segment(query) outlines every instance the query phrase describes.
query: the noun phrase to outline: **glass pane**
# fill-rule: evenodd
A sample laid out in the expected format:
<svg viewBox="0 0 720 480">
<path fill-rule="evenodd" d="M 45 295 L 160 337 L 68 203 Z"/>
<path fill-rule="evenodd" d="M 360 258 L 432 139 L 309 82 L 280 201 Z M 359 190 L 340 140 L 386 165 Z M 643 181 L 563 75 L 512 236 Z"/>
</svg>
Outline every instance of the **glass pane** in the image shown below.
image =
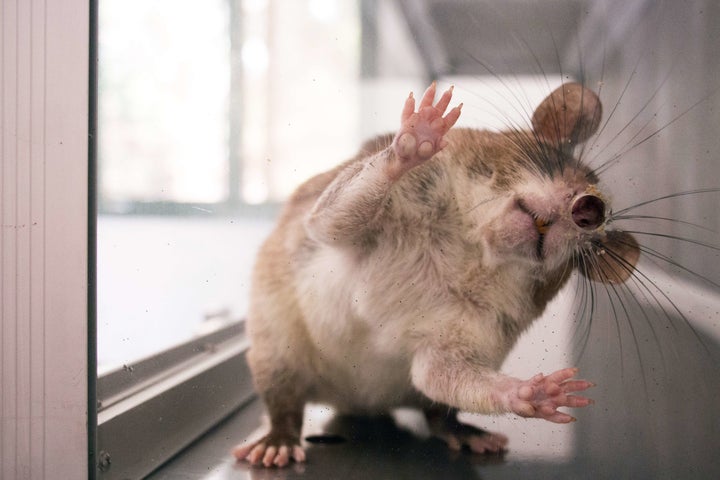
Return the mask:
<svg viewBox="0 0 720 480">
<path fill-rule="evenodd" d="M 353 1 L 173 0 L 104 0 L 100 1 L 99 137 L 100 211 L 98 222 L 98 360 L 101 373 L 153 354 L 245 315 L 248 302 L 249 278 L 256 251 L 272 227 L 277 206 L 301 181 L 349 157 L 359 144 L 361 94 L 359 68 L 360 46 L 359 7 Z"/>
<path fill-rule="evenodd" d="M 156 0 L 151 2 L 114 0 L 100 1 L 99 137 L 100 203 L 101 213 L 98 223 L 98 360 L 101 371 L 153 354 L 204 331 L 219 319 L 237 318 L 244 309 L 245 295 L 228 292 L 234 281 L 246 286 L 248 277 L 240 277 L 267 229 L 262 223 L 213 216 L 213 205 L 226 200 L 228 193 L 228 103 L 230 74 L 229 5 L 225 0 L 190 1 Z M 173 204 L 190 202 L 210 207 L 191 207 L 196 214 L 204 214 L 204 218 L 171 215 Z M 138 205 L 154 205 L 153 216 L 107 215 L 137 211 Z"/>
<path fill-rule="evenodd" d="M 101 125 L 99 149 L 102 199 L 105 205 L 138 201 L 219 202 L 227 195 L 227 161 L 229 66 L 228 6 L 226 0 L 189 1 L 157 0 L 149 2 L 113 0 L 102 0 L 100 11 L 100 116 Z"/>
<path fill-rule="evenodd" d="M 101 370 L 129 363 L 209 331 L 227 321 L 241 318 L 246 311 L 250 272 L 255 252 L 271 226 L 270 220 L 257 220 L 238 218 L 181 218 L 165 216 L 101 216 L 98 223 L 98 357 Z"/>
<path fill-rule="evenodd" d="M 598 161 L 630 153 L 621 167 L 603 174 L 619 205 L 708 185 L 712 147 L 701 139 L 713 138 L 710 114 L 716 75 L 693 73 L 703 56 L 681 55 L 677 45 L 700 48 L 702 41 L 675 42 L 689 31 L 706 32 L 709 16 L 686 9 L 694 20 L 688 24 L 672 9 L 656 18 L 672 26 L 669 36 L 649 23 L 617 22 L 618 12 L 606 18 L 604 10 L 573 1 L 523 2 L 523 9 L 510 2 L 383 2 L 374 0 L 100 0 L 100 183 L 98 329 L 100 371 L 130 363 L 246 315 L 251 271 L 258 247 L 270 231 L 280 205 L 300 182 L 351 157 L 366 138 L 396 130 L 404 100 L 411 90 L 419 97 L 433 77 L 443 90 L 454 83 L 453 104 L 465 103 L 459 125 L 495 129 L 526 126 L 536 104 L 572 73 L 607 97 L 603 140 L 585 146 Z M 503 369 L 522 377 L 562 366 L 573 353 L 574 329 L 570 290 L 520 342 Z M 578 446 L 593 445 L 593 428 L 606 428 L 607 419 L 558 431 L 550 422 L 529 429 L 511 417 L 492 419 L 493 428 L 523 439 L 510 448 L 545 464 L 574 458 Z M 688 262 L 679 267 L 713 277 L 717 270 L 706 254 L 692 257 L 685 248 L 702 245 L 691 238 L 681 247 L 676 234 L 693 223 L 702 224 L 711 235 L 718 220 L 709 213 L 714 196 L 687 196 L 688 209 L 676 204 L 658 220 L 683 216 L 664 233 L 644 232 L 674 244 L 664 260 Z M 678 310 L 692 314 L 704 291 L 698 297 L 677 295 Z M 665 286 L 659 280 L 642 297 L 664 296 Z M 686 320 L 657 311 L 664 327 Z M 647 17 L 641 7 L 619 14 L 628 19 Z M 623 344 L 608 365 L 623 364 Z M 599 323 L 600 328 L 619 329 L 616 311 L 614 323 Z M 588 367 L 603 366 L 590 354 Z M 597 27 L 609 34 L 597 42 Z M 652 326 L 646 312 L 637 318 Z M 683 218 L 687 212 L 702 216 L 698 219 Z M 600 354 L 614 352 L 603 343 Z"/>
</svg>

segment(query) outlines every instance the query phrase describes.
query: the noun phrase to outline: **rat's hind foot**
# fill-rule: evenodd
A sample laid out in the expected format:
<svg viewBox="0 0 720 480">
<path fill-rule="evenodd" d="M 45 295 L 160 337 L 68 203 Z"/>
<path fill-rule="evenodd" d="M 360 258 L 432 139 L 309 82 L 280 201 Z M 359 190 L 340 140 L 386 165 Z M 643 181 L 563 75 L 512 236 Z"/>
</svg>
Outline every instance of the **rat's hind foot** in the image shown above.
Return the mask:
<svg viewBox="0 0 720 480">
<path fill-rule="evenodd" d="M 475 453 L 482 454 L 492 453 L 496 454 L 503 453 L 506 449 L 508 441 L 507 437 L 498 433 L 489 432 L 461 422 L 456 419 L 457 412 L 453 410 L 447 411 L 447 408 L 443 411 L 439 410 L 426 410 L 425 413 L 431 433 L 446 443 L 450 449 L 458 451 L 465 447 Z"/>
<path fill-rule="evenodd" d="M 590 382 L 583 380 L 571 380 L 578 373 L 576 368 L 567 368 L 548 375 L 538 374 L 526 381 L 514 380 L 501 395 L 501 401 L 507 410 L 523 417 L 540 418 L 555 423 L 568 423 L 576 420 L 573 416 L 557 411 L 558 407 L 584 407 L 594 403 L 591 399 L 581 396 L 570 394 L 585 390 L 595 385 Z"/>
<path fill-rule="evenodd" d="M 452 98 L 452 87 L 445 92 L 433 107 L 433 102 L 436 90 L 436 83 L 433 83 L 423 95 L 417 113 L 415 109 L 415 100 L 411 92 L 405 103 L 401 117 L 401 126 L 395 137 L 392 146 L 398 161 L 391 165 L 389 173 L 392 178 L 397 178 L 408 170 L 422 163 L 446 146 L 444 136 L 455 123 L 460 115 L 462 104 L 450 110 L 447 115 L 443 116 Z"/>
<path fill-rule="evenodd" d="M 258 440 L 249 439 L 234 448 L 232 453 L 238 461 L 246 460 L 253 465 L 263 465 L 267 467 L 285 467 L 293 460 L 300 462 L 305 462 L 305 453 L 300 443 L 300 437 L 303 416 L 302 403 L 273 401 L 274 397 L 270 396 L 265 398 L 268 407 L 271 428 L 270 432 Z"/>
<path fill-rule="evenodd" d="M 256 441 L 249 441 L 235 447 L 231 452 L 237 460 L 246 460 L 253 465 L 258 465 L 262 463 L 265 467 L 273 467 L 271 466 L 283 467 L 289 464 L 291 459 L 297 462 L 305 462 L 305 454 L 304 450 L 301 446 L 299 436 L 280 433 L 275 433 L 273 431 Z"/>
</svg>

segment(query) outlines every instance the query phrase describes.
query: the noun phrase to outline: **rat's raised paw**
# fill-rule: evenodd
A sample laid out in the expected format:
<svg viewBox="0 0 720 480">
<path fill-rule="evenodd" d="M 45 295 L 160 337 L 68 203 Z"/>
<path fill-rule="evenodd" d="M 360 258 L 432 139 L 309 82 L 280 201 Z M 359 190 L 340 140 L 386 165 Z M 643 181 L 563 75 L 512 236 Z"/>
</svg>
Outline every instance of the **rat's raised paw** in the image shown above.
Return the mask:
<svg viewBox="0 0 720 480">
<path fill-rule="evenodd" d="M 434 106 L 433 102 L 436 90 L 436 85 L 434 81 L 424 94 L 417 111 L 415 111 L 415 100 L 412 92 L 407 99 L 401 115 L 401 126 L 394 139 L 392 147 L 398 160 L 389 173 L 394 177 L 398 177 L 408 170 L 424 162 L 447 145 L 443 137 L 456 122 L 461 112 L 462 104 L 450 110 L 447 115 L 443 116 L 452 98 L 452 87 L 446 91 Z"/>
<path fill-rule="evenodd" d="M 504 401 L 508 410 L 523 417 L 544 419 L 554 423 L 567 423 L 575 421 L 574 417 L 556 410 L 560 407 L 584 407 L 593 403 L 592 399 L 570 393 L 583 391 L 595 385 L 591 382 L 571 379 L 578 373 L 576 368 L 567 368 L 548 375 L 538 374 L 526 381 L 518 381 L 508 388 L 504 394 Z"/>
</svg>

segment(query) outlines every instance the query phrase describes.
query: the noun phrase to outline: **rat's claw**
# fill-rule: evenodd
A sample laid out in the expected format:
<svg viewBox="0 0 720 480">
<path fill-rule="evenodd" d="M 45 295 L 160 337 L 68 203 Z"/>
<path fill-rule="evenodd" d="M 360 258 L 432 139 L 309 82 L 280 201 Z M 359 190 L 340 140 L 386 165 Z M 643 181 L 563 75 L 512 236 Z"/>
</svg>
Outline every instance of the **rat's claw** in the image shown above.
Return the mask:
<svg viewBox="0 0 720 480">
<path fill-rule="evenodd" d="M 448 106 L 451 100 L 453 91 L 455 86 L 450 86 L 448 90 L 445 91 L 440 99 L 435 106 L 440 112 L 444 112 Z"/>
<path fill-rule="evenodd" d="M 405 121 L 410 118 L 410 116 L 414 113 L 415 109 L 415 101 L 413 93 L 411 92 L 405 102 L 402 112 L 401 117 L 401 121 Z"/>
<path fill-rule="evenodd" d="M 262 444 L 255 445 L 245 458 L 247 459 L 249 463 L 253 465 L 257 465 L 263 457 L 266 450 L 265 444 L 261 443 Z"/>
<path fill-rule="evenodd" d="M 462 103 L 450 110 L 450 112 L 444 117 L 446 128 L 449 129 L 456 123 L 460 115 L 463 105 Z"/>
<path fill-rule="evenodd" d="M 583 407 L 594 404 L 594 402 L 592 399 L 585 397 L 572 395 L 568 395 L 567 398 L 566 406 L 575 408 L 579 407 Z"/>
<path fill-rule="evenodd" d="M 555 372 L 547 376 L 546 378 L 551 381 L 556 383 L 560 383 L 573 377 L 578 373 L 578 368 L 566 368 Z"/>
<path fill-rule="evenodd" d="M 294 446 L 292 451 L 292 455 L 293 459 L 297 462 L 304 462 L 306 459 L 305 453 L 301 446 Z"/>
<path fill-rule="evenodd" d="M 256 446 L 251 443 L 246 443 L 237 446 L 233 448 L 232 452 L 231 452 L 234 457 L 239 460 L 241 459 L 245 459 L 253 448 Z"/>
<path fill-rule="evenodd" d="M 432 106 L 433 101 L 435 96 L 436 88 L 437 84 L 434 80 L 431 85 L 427 89 L 424 94 L 421 100 L 418 110 L 423 109 L 421 108 Z M 441 110 L 444 111 L 444 108 Z"/>
<path fill-rule="evenodd" d="M 279 467 L 284 467 L 289 463 L 290 459 L 289 452 L 289 448 L 283 445 L 279 448 L 277 453 L 272 463 Z"/>
<path fill-rule="evenodd" d="M 274 446 L 269 446 L 266 450 L 264 455 L 263 458 L 262 463 L 267 467 L 268 467 L 274 464 L 273 463 L 278 452 L 278 448 Z"/>
<path fill-rule="evenodd" d="M 588 381 L 582 380 L 567 380 L 562 382 L 560 386 L 562 387 L 563 391 L 567 393 L 572 392 L 576 392 L 585 390 L 592 387 L 597 386 L 593 383 Z"/>
<path fill-rule="evenodd" d="M 562 412 L 556 411 L 551 415 L 543 418 L 553 423 L 561 424 L 565 424 L 574 422 L 578 419 Z"/>
</svg>

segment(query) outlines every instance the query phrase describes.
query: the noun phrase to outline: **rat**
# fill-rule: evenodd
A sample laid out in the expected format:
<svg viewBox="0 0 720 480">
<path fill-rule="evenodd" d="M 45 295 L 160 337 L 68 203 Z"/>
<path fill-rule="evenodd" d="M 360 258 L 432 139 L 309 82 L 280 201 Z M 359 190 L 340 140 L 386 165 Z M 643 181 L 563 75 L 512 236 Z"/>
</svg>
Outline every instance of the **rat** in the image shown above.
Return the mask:
<svg viewBox="0 0 720 480">
<path fill-rule="evenodd" d="M 247 356 L 255 386 L 270 415 L 270 432 L 260 439 L 241 444 L 232 451 L 236 459 L 278 468 L 307 459 L 300 441 L 304 407 L 308 402 L 329 404 L 342 413 L 377 414 L 399 407 L 416 407 L 425 413 L 431 432 L 454 449 L 467 448 L 476 453 L 505 451 L 507 437 L 461 423 L 456 416 L 462 411 L 484 414 L 511 414 L 563 424 L 576 419 L 558 408 L 582 408 L 594 403 L 582 393 L 594 383 L 577 378 L 578 369 L 567 368 L 523 380 L 500 372 L 504 359 L 522 332 L 540 315 L 576 269 L 593 281 L 609 284 L 623 283 L 631 276 L 641 251 L 631 234 L 609 228 L 610 201 L 594 172 L 572 153 L 597 131 L 603 111 L 597 94 L 579 83 L 566 83 L 551 93 L 534 111 L 530 128 L 494 132 L 453 126 L 461 114 L 462 104 L 450 109 L 452 87 L 436 99 L 436 83 L 431 84 L 417 106 L 412 92 L 403 104 L 398 132 L 368 141 L 354 158 L 302 184 L 288 200 L 275 229 L 261 248 L 254 268 L 247 328 L 251 343 Z"/>
</svg>

